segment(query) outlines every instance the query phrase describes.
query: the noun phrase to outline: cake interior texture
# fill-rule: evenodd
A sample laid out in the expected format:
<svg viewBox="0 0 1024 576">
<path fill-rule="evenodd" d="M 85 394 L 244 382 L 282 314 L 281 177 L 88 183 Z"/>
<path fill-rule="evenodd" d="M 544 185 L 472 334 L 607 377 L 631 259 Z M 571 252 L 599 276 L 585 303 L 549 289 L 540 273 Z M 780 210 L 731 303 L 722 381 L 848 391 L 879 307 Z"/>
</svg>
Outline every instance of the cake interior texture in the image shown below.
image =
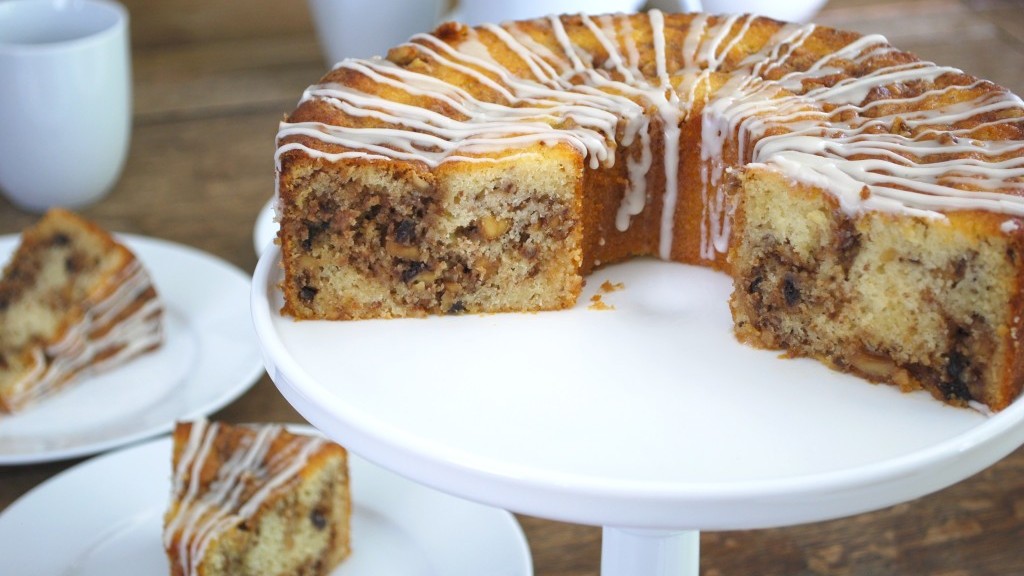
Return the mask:
<svg viewBox="0 0 1024 576">
<path fill-rule="evenodd" d="M 11 412 L 24 408 L 62 389 L 82 375 L 105 370 L 158 347 L 162 341 L 162 306 L 150 277 L 135 256 L 105 230 L 73 213 L 54 208 L 23 233 L 18 247 L 6 265 L 0 284 L 0 411 Z"/>
<path fill-rule="evenodd" d="M 1024 106 L 1018 97 L 997 85 L 899 50 L 882 38 L 807 24 L 790 24 L 749 15 L 665 14 L 655 10 L 635 15 L 565 16 L 471 27 L 451 22 L 393 49 L 384 59 L 342 61 L 307 91 L 278 130 L 277 196 L 285 313 L 298 319 L 365 319 L 445 314 L 551 310 L 572 307 L 590 270 L 638 256 L 712 267 L 733 276 L 730 304 L 738 338 L 749 344 L 819 359 L 831 366 L 906 390 L 925 389 L 944 402 L 1001 410 L 1019 395 L 1024 379 L 1020 346 L 1024 175 Z"/>
<path fill-rule="evenodd" d="M 940 398 L 956 404 L 976 400 L 991 406 L 1005 406 L 1019 394 L 1019 355 L 1014 330 L 1019 312 L 1020 248 L 1016 240 L 995 232 L 1003 219 L 991 214 L 952 213 L 940 224 L 871 211 L 853 219 L 838 215 L 834 200 L 805 187 L 792 185 L 777 174 L 759 175 L 746 183 L 740 235 L 732 262 L 735 286 L 731 302 L 738 337 L 753 344 L 818 358 L 842 370 L 855 372 L 875 382 L 891 382 L 908 391 L 924 387 Z"/>
<path fill-rule="evenodd" d="M 164 520 L 164 544 L 174 576 L 321 576 L 329 573 L 349 555 L 351 509 L 346 450 L 318 436 L 294 435 L 276 425 L 232 425 L 216 422 L 178 423 L 174 432 L 172 495 Z"/>
</svg>

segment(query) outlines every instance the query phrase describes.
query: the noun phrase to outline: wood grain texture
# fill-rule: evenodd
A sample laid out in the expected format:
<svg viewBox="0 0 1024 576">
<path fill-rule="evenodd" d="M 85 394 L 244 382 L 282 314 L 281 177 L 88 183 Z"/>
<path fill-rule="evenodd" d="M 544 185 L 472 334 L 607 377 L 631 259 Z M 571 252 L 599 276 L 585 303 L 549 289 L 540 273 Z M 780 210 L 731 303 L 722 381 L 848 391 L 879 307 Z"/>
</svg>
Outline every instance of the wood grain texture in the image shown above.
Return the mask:
<svg viewBox="0 0 1024 576">
<path fill-rule="evenodd" d="M 302 90 L 325 71 L 304 2 L 256 0 L 241 3 L 224 0 L 183 0 L 173 3 L 127 0 L 132 19 L 135 118 L 131 152 L 121 180 L 105 200 L 81 212 L 111 229 L 168 239 L 206 250 L 250 272 L 256 261 L 251 239 L 253 219 L 274 190 L 272 157 L 277 123 L 296 102 Z M 1024 449 L 972 478 L 930 496 L 879 511 L 827 522 L 769 530 L 704 533 L 701 538 L 701 563 L 704 576 L 784 575 L 789 576 L 999 576 L 1024 574 Z M 885 34 L 894 44 L 935 62 L 956 66 L 1024 94 L 1024 5 L 1018 0 L 833 0 L 815 20 L 831 26 Z M 599 574 L 601 529 L 524 516 L 519 517 L 530 544 L 537 576 L 578 576 Z M 249 392 L 213 416 L 231 422 L 262 421 L 302 422 L 265 375 Z M 0 467 L 0 511 L 36 485 L 77 461 L 18 467 Z M 36 219 L 0 199 L 0 234 L 16 233 Z"/>
</svg>

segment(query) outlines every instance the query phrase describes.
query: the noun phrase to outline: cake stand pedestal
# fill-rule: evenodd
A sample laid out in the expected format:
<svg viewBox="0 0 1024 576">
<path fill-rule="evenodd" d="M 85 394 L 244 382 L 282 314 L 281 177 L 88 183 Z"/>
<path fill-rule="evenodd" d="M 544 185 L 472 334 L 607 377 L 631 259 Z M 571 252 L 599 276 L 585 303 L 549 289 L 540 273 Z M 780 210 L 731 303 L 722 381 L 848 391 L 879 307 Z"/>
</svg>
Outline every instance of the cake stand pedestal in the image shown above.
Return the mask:
<svg viewBox="0 0 1024 576">
<path fill-rule="evenodd" d="M 350 322 L 298 322 L 280 315 L 278 250 L 275 246 L 263 253 L 254 276 L 251 310 L 268 373 L 288 401 L 317 428 L 363 457 L 418 482 L 467 499 L 538 517 L 604 527 L 603 575 L 689 576 L 698 573 L 698 531 L 768 528 L 833 519 L 890 506 L 949 486 L 995 463 L 1024 442 L 1024 401 L 993 416 L 945 406 L 924 394 L 905 394 L 830 370 L 812 360 L 778 358 L 778 353 L 744 347 L 733 336 L 727 301 L 732 282 L 722 274 L 696 267 L 640 259 L 595 272 L 575 309 L 557 312 Z"/>
<path fill-rule="evenodd" d="M 695 530 L 679 531 L 632 529 L 624 529 L 604 527 L 602 533 L 602 553 L 601 572 L 602 576 L 635 576 L 639 574 L 659 576 L 699 576 L 699 532 Z"/>
</svg>

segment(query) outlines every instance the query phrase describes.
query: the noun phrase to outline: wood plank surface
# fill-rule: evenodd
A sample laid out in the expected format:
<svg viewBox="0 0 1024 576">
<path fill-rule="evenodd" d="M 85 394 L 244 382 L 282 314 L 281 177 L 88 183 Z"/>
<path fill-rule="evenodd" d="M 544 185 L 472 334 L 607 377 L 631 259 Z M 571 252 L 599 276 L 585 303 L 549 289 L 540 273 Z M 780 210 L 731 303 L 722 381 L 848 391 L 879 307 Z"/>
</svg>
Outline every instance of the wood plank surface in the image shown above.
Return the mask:
<svg viewBox="0 0 1024 576">
<path fill-rule="evenodd" d="M 279 119 L 294 106 L 302 90 L 325 71 L 307 10 L 303 2 L 194 0 L 166 3 L 131 0 L 135 107 L 131 152 L 123 176 L 107 199 L 81 212 L 111 229 L 168 239 L 206 250 L 251 273 L 256 263 L 250 232 L 257 213 L 272 193 L 274 137 Z M 1004 576 L 1024 573 L 1024 450 L 1018 450 L 1001 462 L 965 481 L 930 496 L 871 513 L 834 521 L 768 530 L 702 533 L 701 565 L 704 576 L 761 575 L 812 576 Z M 962 68 L 1024 94 L 1024 4 L 1018 0 L 833 0 L 815 20 L 825 25 L 887 35 L 894 44 L 930 60 Z M 536 576 L 579 576 L 599 574 L 601 528 L 519 516 L 532 550 Z M 233 422 L 262 421 L 303 422 L 265 375 L 248 393 L 212 417 Z M 43 481 L 78 461 L 0 468 L 0 510 Z M 16 233 L 36 219 L 0 199 L 0 234 Z"/>
</svg>

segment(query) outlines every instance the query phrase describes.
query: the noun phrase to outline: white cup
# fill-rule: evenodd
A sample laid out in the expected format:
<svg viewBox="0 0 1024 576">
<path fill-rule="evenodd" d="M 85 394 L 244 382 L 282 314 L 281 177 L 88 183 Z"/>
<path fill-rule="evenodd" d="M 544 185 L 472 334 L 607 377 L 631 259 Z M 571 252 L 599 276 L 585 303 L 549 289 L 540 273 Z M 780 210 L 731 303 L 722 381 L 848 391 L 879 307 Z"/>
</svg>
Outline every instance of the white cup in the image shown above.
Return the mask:
<svg viewBox="0 0 1024 576">
<path fill-rule="evenodd" d="M 123 167 L 129 145 L 131 124 L 131 77 L 127 9 L 111 0 L 1 0 L 0 5 L 0 189 L 17 207 L 37 213 L 54 206 L 78 208 L 99 200 L 115 185 Z"/>
<path fill-rule="evenodd" d="M 369 2 L 362 0 L 308 0 L 320 44 L 328 67 L 345 58 L 368 58 L 374 56 L 385 56 L 389 49 L 404 42 L 417 33 L 431 31 L 438 23 L 446 5 L 443 0 L 376 0 Z"/>
<path fill-rule="evenodd" d="M 319 41 L 327 64 L 331 65 L 347 57 L 362 58 L 385 55 L 389 49 L 402 43 L 416 33 L 429 32 L 439 23 L 449 20 L 456 20 L 470 25 L 540 17 L 545 15 L 584 12 L 595 14 L 636 11 L 645 0 L 459 0 L 455 2 L 444 0 L 376 0 L 369 4 L 363 0 L 308 0 Z M 455 9 L 446 13 L 446 8 L 455 3 Z"/>
<path fill-rule="evenodd" d="M 655 7 L 668 12 L 697 12 L 701 11 L 712 14 L 729 14 L 752 13 L 784 21 L 795 22 L 805 22 L 812 18 L 826 2 L 826 0 L 773 0 L 769 1 L 759 0 L 650 0 L 651 7 Z"/>
<path fill-rule="evenodd" d="M 459 21 L 473 26 L 485 23 L 498 23 L 511 20 L 521 20 L 542 17 L 551 14 L 574 14 L 578 13 L 597 14 L 624 12 L 634 12 L 644 5 L 644 0 L 523 0 L 507 1 L 485 0 L 459 0 L 456 7 L 446 18 Z"/>
</svg>

